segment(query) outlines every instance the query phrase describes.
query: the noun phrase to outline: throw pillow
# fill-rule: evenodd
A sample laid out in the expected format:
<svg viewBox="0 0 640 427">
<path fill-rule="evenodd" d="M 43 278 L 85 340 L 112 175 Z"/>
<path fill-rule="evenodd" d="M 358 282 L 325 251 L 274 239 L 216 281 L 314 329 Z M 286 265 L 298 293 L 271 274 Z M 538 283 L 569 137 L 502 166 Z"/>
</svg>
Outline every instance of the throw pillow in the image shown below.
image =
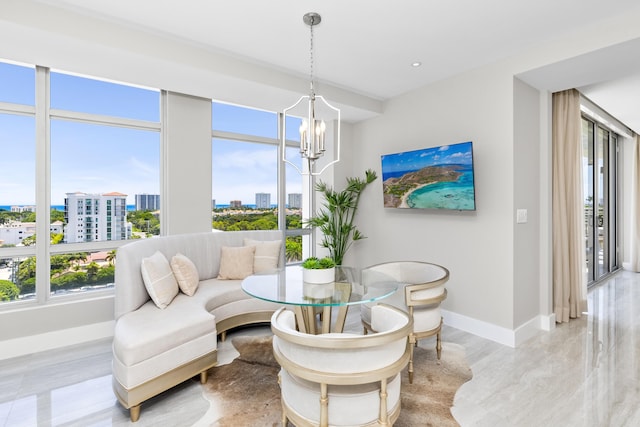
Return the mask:
<svg viewBox="0 0 640 427">
<path fill-rule="evenodd" d="M 172 257 L 170 265 L 174 275 L 178 283 L 180 290 L 185 294 L 189 296 L 193 296 L 197 289 L 199 282 L 199 273 L 194 263 L 187 257 L 180 253 L 178 253 Z"/>
<path fill-rule="evenodd" d="M 174 276 L 169 263 L 164 255 L 160 251 L 156 251 L 152 256 L 142 259 L 141 266 L 141 271 L 144 283 L 148 293 L 153 301 L 159 308 L 163 309 L 167 307 L 179 292 L 179 287 Z"/>
<path fill-rule="evenodd" d="M 255 246 L 244 246 L 240 247 L 221 247 L 220 264 L 218 279 L 229 280 L 236 280 L 243 279 L 253 274 L 253 266 L 255 250 Z"/>
<path fill-rule="evenodd" d="M 244 246 L 255 246 L 254 265 L 253 264 L 254 272 L 255 273 L 269 272 L 278 269 L 278 259 L 279 261 L 282 242 L 280 240 L 270 241 L 261 241 L 245 238 L 244 241 Z"/>
</svg>

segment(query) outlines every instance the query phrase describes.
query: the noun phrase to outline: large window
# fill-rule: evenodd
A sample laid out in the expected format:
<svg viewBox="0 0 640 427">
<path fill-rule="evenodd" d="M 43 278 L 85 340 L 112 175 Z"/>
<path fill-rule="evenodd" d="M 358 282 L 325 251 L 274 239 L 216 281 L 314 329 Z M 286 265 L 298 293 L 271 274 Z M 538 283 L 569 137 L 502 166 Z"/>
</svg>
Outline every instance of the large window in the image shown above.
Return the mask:
<svg viewBox="0 0 640 427">
<path fill-rule="evenodd" d="M 36 161 L 35 106 L 35 67 L 31 67 L 0 62 L 0 151 L 3 160 L 0 169 L 0 304 L 7 302 L 33 298 L 35 294 L 35 284 L 22 284 L 18 273 L 27 269 L 35 275 L 35 263 L 25 263 L 35 255 L 35 248 L 28 245 L 35 239 L 36 225 L 36 184 L 35 179 Z"/>
<path fill-rule="evenodd" d="M 113 287 L 115 248 L 130 238 L 145 238 L 159 233 L 160 141 L 160 91 L 56 72 L 47 69 L 0 63 L 0 149 L 10 160 L 0 172 L 0 302 L 35 300 L 44 302 L 53 297 Z M 136 211 L 137 195 L 143 195 L 146 204 Z M 47 131 L 36 133 L 37 123 L 45 124 Z"/>
<path fill-rule="evenodd" d="M 62 237 L 54 240 L 60 229 L 52 226 L 51 243 L 78 244 L 72 253 L 64 244 L 51 246 L 51 295 L 100 289 L 113 286 L 114 267 L 113 263 L 114 243 L 134 238 L 143 238 L 159 232 L 159 227 L 151 229 L 149 222 L 141 224 L 133 220 L 141 212 L 135 212 L 135 196 L 139 194 L 159 194 L 160 170 L 160 135 L 159 131 L 160 95 L 158 91 L 55 72 L 50 72 L 51 97 L 50 138 L 51 164 L 51 212 L 60 211 L 64 213 Z M 155 213 L 154 224 L 159 221 L 159 212 Z"/>
<path fill-rule="evenodd" d="M 585 207 L 585 233 L 586 267 L 588 283 L 592 284 L 619 268 L 618 208 L 617 210 L 618 190 L 617 168 L 618 162 L 618 142 L 617 135 L 603 125 L 589 118 L 583 117 L 582 124 L 583 168 Z"/>
<path fill-rule="evenodd" d="M 161 144 L 160 91 L 61 72 L 38 66 L 27 66 L 0 62 L 0 145 L 5 161 L 0 169 L 0 305 L 46 303 L 51 300 L 113 287 L 115 250 L 129 239 L 151 237 L 160 233 Z M 263 229 L 281 229 L 286 236 L 286 257 L 291 262 L 300 261 L 309 230 L 302 227 L 302 218 L 307 217 L 310 180 L 301 176 L 292 166 L 281 162 L 281 114 L 215 102 L 212 106 L 212 228 L 222 230 Z M 302 120 L 290 117 L 287 124 L 286 158 L 301 165 L 297 132 Z"/>
<path fill-rule="evenodd" d="M 31 106 L 35 106 L 35 67 L 0 62 L 0 102 L 5 103 L 19 104 Z"/>
<path fill-rule="evenodd" d="M 212 228 L 221 230 L 273 229 L 287 228 L 286 256 L 289 261 L 299 261 L 302 255 L 302 178 L 292 166 L 282 167 L 278 133 L 278 114 L 214 102 L 212 108 L 213 137 L 212 142 Z M 287 150 L 287 158 L 300 159 L 299 150 L 290 146 Z M 291 127 L 298 130 L 299 124 L 291 123 Z"/>
</svg>

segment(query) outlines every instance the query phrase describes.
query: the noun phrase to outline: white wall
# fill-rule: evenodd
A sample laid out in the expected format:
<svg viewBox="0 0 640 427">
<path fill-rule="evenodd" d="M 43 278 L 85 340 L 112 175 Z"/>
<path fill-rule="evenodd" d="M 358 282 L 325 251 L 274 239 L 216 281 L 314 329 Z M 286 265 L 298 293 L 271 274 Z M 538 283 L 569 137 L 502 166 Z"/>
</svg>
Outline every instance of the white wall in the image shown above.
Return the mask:
<svg viewBox="0 0 640 427">
<path fill-rule="evenodd" d="M 514 311 L 513 326 L 517 328 L 534 319 L 542 311 L 539 302 L 540 264 L 540 222 L 541 216 L 539 183 L 540 159 L 540 97 L 538 91 L 518 79 L 514 79 L 514 205 L 512 224 L 514 228 L 514 275 L 513 279 L 514 297 Z M 518 223 L 516 219 L 517 210 L 527 210 L 527 223 Z"/>
<path fill-rule="evenodd" d="M 177 234 L 210 231 L 212 227 L 211 221 L 212 178 L 211 174 L 212 160 L 212 109 L 211 100 L 169 92 L 163 95 L 163 125 L 162 176 L 167 178 L 162 182 L 163 192 L 161 199 L 168 201 L 161 205 L 163 234 Z"/>
<path fill-rule="evenodd" d="M 107 296 L 103 295 L 92 298 L 80 300 L 59 300 L 44 306 L 26 305 L 13 306 L 11 310 L 0 312 L 0 360 L 77 343 L 100 339 L 113 335 L 114 320 L 114 303 L 112 295 Z"/>
<path fill-rule="evenodd" d="M 363 200 L 357 220 L 362 231 L 371 237 L 358 245 L 358 261 L 360 266 L 391 260 L 422 260 L 442 264 L 450 270 L 449 295 L 443 307 L 450 312 L 509 330 L 513 328 L 514 297 L 513 292 L 513 208 L 514 204 L 513 161 L 514 156 L 512 119 L 513 101 L 513 78 L 504 69 L 487 67 L 428 86 L 387 102 L 383 116 L 355 125 L 355 149 L 360 155 L 354 163 L 356 173 L 371 167 L 381 173 L 380 155 L 473 140 L 477 208 L 475 212 L 424 210 L 401 210 L 383 207 L 382 183 L 379 179 Z"/>
</svg>

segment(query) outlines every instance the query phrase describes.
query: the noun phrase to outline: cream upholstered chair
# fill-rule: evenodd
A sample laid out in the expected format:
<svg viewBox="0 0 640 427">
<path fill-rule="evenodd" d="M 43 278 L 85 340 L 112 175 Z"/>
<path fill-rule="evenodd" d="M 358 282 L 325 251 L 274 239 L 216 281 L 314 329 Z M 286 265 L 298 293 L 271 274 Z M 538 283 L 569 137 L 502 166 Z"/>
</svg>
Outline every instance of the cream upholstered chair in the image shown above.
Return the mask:
<svg viewBox="0 0 640 427">
<path fill-rule="evenodd" d="M 389 297 L 384 299 L 383 303 L 392 305 L 408 312 L 413 321 L 413 330 L 410 336 L 411 348 L 411 355 L 409 365 L 409 381 L 413 382 L 413 348 L 420 339 L 436 335 L 436 344 L 437 358 L 441 359 L 441 334 L 442 320 L 440 304 L 447 297 L 447 291 L 444 285 L 449 280 L 449 271 L 445 267 L 431 263 L 416 261 L 398 261 L 379 264 L 367 267 L 362 270 L 361 282 L 363 286 L 371 286 L 378 282 L 391 280 L 400 282 L 401 289 Z M 371 322 L 371 310 L 373 303 L 361 305 L 361 316 L 365 331 L 376 331 L 375 327 Z"/>
<path fill-rule="evenodd" d="M 285 426 L 288 420 L 297 426 L 327 426 L 392 425 L 400 414 L 400 396 L 401 372 L 406 366 L 409 360 L 408 336 L 412 326 L 409 315 L 391 306 L 377 305 L 371 308 L 372 324 L 378 332 L 366 335 L 345 333 L 307 334 L 297 331 L 294 312 L 282 308 L 272 316 L 273 346 L 274 356 L 282 368 L 279 375 L 283 412 L 282 421 Z"/>
</svg>

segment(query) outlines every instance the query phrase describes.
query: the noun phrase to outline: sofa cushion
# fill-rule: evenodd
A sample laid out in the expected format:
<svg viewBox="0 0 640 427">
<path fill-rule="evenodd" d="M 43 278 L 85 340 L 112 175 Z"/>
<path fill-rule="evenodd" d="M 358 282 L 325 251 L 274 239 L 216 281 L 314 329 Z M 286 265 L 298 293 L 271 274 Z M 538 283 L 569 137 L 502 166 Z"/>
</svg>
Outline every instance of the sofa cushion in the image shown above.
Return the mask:
<svg viewBox="0 0 640 427">
<path fill-rule="evenodd" d="M 255 246 L 254 263 L 253 265 L 254 273 L 260 273 L 273 271 L 278 268 L 282 241 L 278 240 L 272 241 L 262 241 L 246 238 L 244 238 L 244 246 Z"/>
<path fill-rule="evenodd" d="M 242 246 L 238 247 L 222 247 L 220 254 L 220 267 L 218 277 L 218 279 L 229 280 L 236 280 L 243 279 L 253 274 L 253 270 L 254 256 L 256 248 L 255 246 Z"/>
<path fill-rule="evenodd" d="M 203 336 L 216 333 L 216 320 L 214 316 L 205 310 L 199 302 L 183 294 L 179 294 L 169 306 L 161 312 L 150 301 L 140 308 L 121 317 L 116 324 L 113 345 L 113 352 L 125 366 L 131 366 L 182 346 Z M 212 350 L 216 348 L 216 341 L 210 342 Z"/>
<path fill-rule="evenodd" d="M 196 359 L 209 355 L 210 360 L 216 361 L 217 330 L 214 330 L 209 333 L 196 338 L 190 341 L 168 349 L 161 353 L 131 365 L 126 365 L 119 359 L 119 355 L 114 352 L 112 366 L 113 378 L 124 387 L 130 389 L 139 386 L 144 383 L 176 370 L 176 368 L 192 362 Z M 196 376 L 196 371 L 192 373 Z"/>
<path fill-rule="evenodd" d="M 182 292 L 189 296 L 193 296 L 199 284 L 199 276 L 198 271 L 194 263 L 189 258 L 182 254 L 178 253 L 172 257 L 170 265 L 174 275 Z"/>
<path fill-rule="evenodd" d="M 169 263 L 164 255 L 160 251 L 156 251 L 153 255 L 142 259 L 141 264 L 141 272 L 145 286 L 149 295 L 157 307 L 163 309 L 167 307 L 179 292 L 179 288 Z"/>
</svg>

